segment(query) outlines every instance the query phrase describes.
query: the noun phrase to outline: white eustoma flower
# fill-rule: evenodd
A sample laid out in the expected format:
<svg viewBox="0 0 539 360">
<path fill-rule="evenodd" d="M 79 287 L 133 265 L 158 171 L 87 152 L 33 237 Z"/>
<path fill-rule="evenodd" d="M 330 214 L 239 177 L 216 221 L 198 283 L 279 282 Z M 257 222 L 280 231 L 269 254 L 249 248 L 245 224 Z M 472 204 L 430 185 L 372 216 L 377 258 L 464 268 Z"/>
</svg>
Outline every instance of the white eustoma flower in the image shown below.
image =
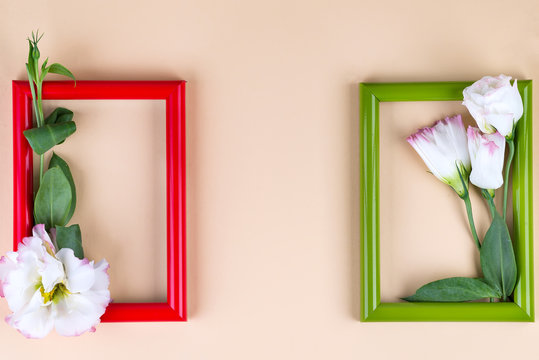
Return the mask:
<svg viewBox="0 0 539 360">
<path fill-rule="evenodd" d="M 95 331 L 95 326 L 100 322 L 100 318 L 104 313 L 110 301 L 110 293 L 108 289 L 109 283 L 109 277 L 107 273 L 109 265 L 104 259 L 96 264 L 92 261 L 85 259 L 78 259 L 74 254 L 73 249 L 63 248 L 56 255 L 59 260 L 63 263 L 66 275 L 64 283 L 66 291 L 62 297 L 60 297 L 54 306 L 55 310 L 55 329 L 60 335 L 69 336 L 77 336 L 87 331 Z"/>
<path fill-rule="evenodd" d="M 439 179 L 450 186 L 462 197 L 466 194 L 466 189 L 461 180 L 459 174 L 459 170 L 467 187 L 468 176 L 471 166 L 467 146 L 467 141 L 466 132 L 460 114 L 456 116 L 439 121 L 431 128 L 427 127 L 408 137 L 407 140 L 421 157 L 431 172 Z"/>
<path fill-rule="evenodd" d="M 104 260 L 96 264 L 85 259 L 81 260 L 75 257 L 72 249 L 62 249 L 55 254 L 55 248 L 43 224 L 33 227 L 33 236 L 24 238 L 16 252 L 9 252 L 0 259 L 0 295 L 6 298 L 9 307 L 13 313 L 6 317 L 6 321 L 28 338 L 43 338 L 54 328 L 60 335 L 71 336 L 79 335 L 86 331 L 93 331 L 110 301 L 108 270 L 108 263 Z"/>
<path fill-rule="evenodd" d="M 511 87 L 510 81 L 511 77 L 502 74 L 496 77 L 486 76 L 464 89 L 463 94 L 464 99 L 463 103 L 467 108 L 481 130 L 485 133 L 491 134 L 497 131 L 504 136 L 510 139 L 513 135 L 513 131 L 514 127 L 523 114 L 523 102 L 517 87 L 517 81 L 516 79 Z"/>
<path fill-rule="evenodd" d="M 479 188 L 491 190 L 497 189 L 503 185 L 503 169 L 504 161 L 505 139 L 501 134 L 497 132 L 490 134 L 481 134 L 478 128 L 468 127 L 467 133 L 468 139 L 468 147 L 471 159 L 472 169 L 470 176 L 470 181 Z"/>
</svg>

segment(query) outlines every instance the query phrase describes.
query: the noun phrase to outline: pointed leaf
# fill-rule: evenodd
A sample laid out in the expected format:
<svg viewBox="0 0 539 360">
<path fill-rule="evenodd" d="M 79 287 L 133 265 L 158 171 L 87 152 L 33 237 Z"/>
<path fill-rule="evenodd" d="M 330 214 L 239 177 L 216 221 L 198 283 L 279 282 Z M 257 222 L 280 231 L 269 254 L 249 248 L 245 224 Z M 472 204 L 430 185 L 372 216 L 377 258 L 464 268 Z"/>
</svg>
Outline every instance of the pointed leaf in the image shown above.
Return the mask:
<svg viewBox="0 0 539 360">
<path fill-rule="evenodd" d="M 31 81 L 35 81 L 37 77 L 36 78 L 35 69 L 35 63 L 34 59 L 32 55 L 33 51 L 34 48 L 31 40 L 29 38 L 28 40 L 29 44 L 29 48 L 28 63 L 26 64 L 27 70 L 29 74 L 32 78 Z"/>
<path fill-rule="evenodd" d="M 492 297 L 500 297 L 500 293 L 480 279 L 460 277 L 453 277 L 432 282 L 425 285 L 418 289 L 414 295 L 402 299 L 413 302 L 454 302 L 469 301 Z"/>
<path fill-rule="evenodd" d="M 509 232 L 506 224 L 502 217 L 495 211 L 492 223 L 486 234 L 481 247 L 480 256 L 481 267 L 486 280 L 492 286 L 501 292 L 502 296 L 506 298 L 511 295 L 515 286 L 517 277 L 517 270 L 515 257 Z"/>
<path fill-rule="evenodd" d="M 55 153 L 53 153 L 49 165 L 49 169 L 56 167 L 60 168 L 64 174 L 70 185 L 72 198 L 71 204 L 66 220 L 66 224 L 71 218 L 75 210 L 76 204 L 76 190 L 73 178 L 69 167 L 67 163 L 60 157 Z"/>
<path fill-rule="evenodd" d="M 48 61 L 49 58 L 46 58 L 46 59 L 43 63 L 41 68 L 43 72 L 45 69 L 46 69 Z"/>
<path fill-rule="evenodd" d="M 53 73 L 63 75 L 72 78 L 76 83 L 76 80 L 73 74 L 66 68 L 62 65 L 58 63 L 51 64 L 48 68 L 49 73 Z"/>
<path fill-rule="evenodd" d="M 33 35 L 34 41 L 35 44 L 37 44 L 41 39 L 44 35 L 44 33 L 39 36 L 39 28 L 36 32 L 35 36 Z M 32 33 L 33 34 L 33 31 Z"/>
<path fill-rule="evenodd" d="M 31 69 L 29 64 L 27 62 L 25 65 L 26 67 L 29 80 L 31 86 L 32 85 L 33 87 L 33 82 L 34 80 L 33 75 L 33 71 Z"/>
<path fill-rule="evenodd" d="M 76 224 L 68 227 L 56 226 L 56 243 L 58 247 L 58 250 L 64 248 L 69 248 L 74 251 L 74 255 L 80 259 L 84 259 L 84 253 L 82 245 L 82 241 L 80 228 L 78 224 Z"/>
<path fill-rule="evenodd" d="M 43 126 L 38 128 L 34 128 L 24 131 L 23 133 L 33 150 L 39 155 L 43 154 L 54 146 L 64 141 L 65 139 L 76 131 L 76 124 L 72 121 L 68 121 L 68 122 Z"/>
<path fill-rule="evenodd" d="M 40 77 L 40 82 L 42 83 L 44 80 L 49 71 L 49 70 L 50 69 L 46 68 L 42 70 Z"/>
<path fill-rule="evenodd" d="M 44 224 L 47 229 L 58 225 L 62 226 L 67 223 L 66 219 L 71 205 L 71 190 L 69 182 L 63 172 L 58 166 L 50 169 L 45 173 L 41 184 L 36 195 L 34 206 L 34 213 L 36 224 Z"/>
<path fill-rule="evenodd" d="M 73 112 L 70 110 L 65 108 L 59 107 L 58 106 L 45 120 L 45 124 L 49 124 L 50 125 L 58 123 L 62 123 L 70 121 L 73 119 Z"/>
</svg>

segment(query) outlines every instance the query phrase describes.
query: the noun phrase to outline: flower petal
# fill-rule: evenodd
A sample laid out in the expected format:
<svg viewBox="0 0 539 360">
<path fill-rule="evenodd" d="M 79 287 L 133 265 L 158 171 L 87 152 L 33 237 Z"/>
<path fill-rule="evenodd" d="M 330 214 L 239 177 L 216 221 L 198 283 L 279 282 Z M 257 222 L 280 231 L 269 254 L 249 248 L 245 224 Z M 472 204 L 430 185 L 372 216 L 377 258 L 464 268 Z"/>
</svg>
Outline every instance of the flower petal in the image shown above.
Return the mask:
<svg viewBox="0 0 539 360">
<path fill-rule="evenodd" d="M 31 301 L 33 295 L 40 286 L 40 275 L 38 271 L 37 258 L 33 259 L 28 255 L 25 262 L 19 262 L 17 267 L 8 272 L 3 284 L 3 292 L 9 307 L 13 312 L 17 312 L 25 306 Z"/>
<path fill-rule="evenodd" d="M 43 240 L 38 237 L 25 237 L 19 245 L 18 249 L 19 257 L 22 258 L 27 254 L 31 253 L 33 254 L 29 256 L 37 256 L 35 257 L 40 258 L 46 253 L 46 249 L 43 245 Z"/>
<path fill-rule="evenodd" d="M 471 165 L 469 155 L 467 149 L 467 142 L 466 133 L 460 115 L 437 122 L 434 127 L 421 129 L 416 133 L 407 138 L 407 140 L 421 157 L 431 172 L 439 179 L 443 182 L 449 185 L 462 197 L 465 192 L 464 186 L 460 178 L 458 169 L 462 169 L 461 174 L 466 184 L 467 178 Z"/>
<path fill-rule="evenodd" d="M 91 301 L 91 300 L 80 294 L 72 294 L 65 297 L 56 304 L 52 305 L 55 310 L 56 317 L 54 326 L 56 330 L 60 335 L 67 336 L 77 336 L 87 331 L 91 331 L 100 321 L 100 317 L 104 314 L 104 309 Z"/>
<path fill-rule="evenodd" d="M 481 130 L 486 133 L 490 134 L 496 131 L 509 138 L 511 137 L 513 128 L 523 114 L 523 104 L 522 99 L 518 90 L 517 81 L 516 79 L 511 87 L 510 77 L 502 74 L 497 77 L 486 76 L 464 89 L 463 94 L 464 99 L 463 103 L 467 108 Z"/>
<path fill-rule="evenodd" d="M 513 125 L 513 113 L 491 113 L 485 117 L 488 123 L 492 125 L 501 135 L 506 136 L 512 133 Z"/>
<path fill-rule="evenodd" d="M 502 186 L 503 182 L 503 177 L 502 173 L 504 160 L 505 138 L 498 132 L 491 134 L 481 134 L 477 128 L 468 127 L 468 145 L 472 163 L 472 170 L 470 176 L 470 181 L 479 188 L 486 189 L 496 189 Z"/>
<path fill-rule="evenodd" d="M 44 242 L 46 243 L 54 250 L 55 248 L 48 234 L 45 229 L 45 225 L 43 224 L 39 224 L 34 226 L 32 230 L 33 236 L 39 238 Z"/>
<path fill-rule="evenodd" d="M 11 271 L 16 269 L 17 265 L 17 258 L 18 254 L 15 252 L 9 252 L 0 259 L 0 296 L 4 298 L 3 285 L 7 280 L 8 275 Z"/>
<path fill-rule="evenodd" d="M 19 245 L 17 260 L 17 266 L 27 268 L 28 272 L 32 269 L 32 277 L 37 275 L 37 279 L 43 283 L 45 293 L 51 291 L 56 284 L 64 279 L 64 272 L 62 264 L 53 256 L 49 254 L 44 245 L 44 241 L 38 237 L 26 237 Z M 20 280 L 22 285 L 25 280 Z M 33 280 L 32 285 L 35 285 L 35 280 Z M 29 280 L 25 282 L 29 283 Z"/>
<path fill-rule="evenodd" d="M 52 291 L 55 285 L 61 282 L 65 279 L 64 267 L 63 267 L 62 263 L 52 256 L 47 253 L 45 253 L 42 259 L 42 262 L 39 267 L 39 272 L 42 278 L 42 284 L 46 293 Z"/>
<path fill-rule="evenodd" d="M 87 258 L 81 259 L 75 257 L 73 250 L 68 248 L 62 248 L 56 255 L 59 260 L 63 263 L 66 275 L 66 286 L 69 291 L 73 293 L 80 293 L 89 290 L 95 282 L 95 271 L 93 266 L 93 262 L 89 262 Z"/>
<path fill-rule="evenodd" d="M 109 267 L 109 265 L 107 261 L 103 259 L 98 263 L 94 265 L 95 273 L 95 280 L 94 284 L 90 290 L 82 293 L 85 297 L 91 300 L 94 304 L 98 305 L 104 309 L 108 306 L 111 301 L 110 296 L 110 291 L 108 290 L 109 284 L 109 276 L 107 272 Z"/>
<path fill-rule="evenodd" d="M 103 258 L 101 261 L 94 265 L 95 273 L 95 282 L 91 289 L 95 291 L 108 290 L 109 285 L 110 281 L 108 273 L 107 274 L 109 267 L 109 263 Z"/>
<path fill-rule="evenodd" d="M 43 306 L 43 299 L 39 290 L 35 291 L 30 300 L 26 305 L 6 318 L 6 322 L 23 334 L 26 338 L 42 338 L 48 334 L 52 330 L 54 323 L 52 315 L 51 308 L 47 306 Z"/>
</svg>

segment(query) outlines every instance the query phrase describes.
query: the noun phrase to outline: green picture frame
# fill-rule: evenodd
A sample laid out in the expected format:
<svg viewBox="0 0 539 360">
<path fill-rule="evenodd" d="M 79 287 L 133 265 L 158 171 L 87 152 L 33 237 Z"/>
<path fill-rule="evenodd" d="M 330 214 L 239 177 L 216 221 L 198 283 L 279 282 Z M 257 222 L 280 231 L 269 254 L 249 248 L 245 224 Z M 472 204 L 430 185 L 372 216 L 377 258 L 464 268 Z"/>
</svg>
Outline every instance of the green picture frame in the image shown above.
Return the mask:
<svg viewBox="0 0 539 360">
<path fill-rule="evenodd" d="M 496 321 L 534 322 L 533 267 L 533 221 L 532 128 L 532 80 L 518 80 L 518 87 L 524 103 L 524 113 L 517 126 L 515 156 L 513 162 L 512 182 L 514 235 L 513 239 L 518 271 L 518 279 L 514 294 L 514 302 L 420 303 L 382 303 L 380 299 L 380 243 L 379 178 L 380 174 L 379 159 L 379 102 L 422 101 L 462 101 L 464 88 L 473 82 L 428 82 L 406 83 L 359 83 L 360 109 L 360 201 L 361 211 L 360 245 L 361 253 L 360 320 L 365 322 L 400 321 Z"/>
</svg>

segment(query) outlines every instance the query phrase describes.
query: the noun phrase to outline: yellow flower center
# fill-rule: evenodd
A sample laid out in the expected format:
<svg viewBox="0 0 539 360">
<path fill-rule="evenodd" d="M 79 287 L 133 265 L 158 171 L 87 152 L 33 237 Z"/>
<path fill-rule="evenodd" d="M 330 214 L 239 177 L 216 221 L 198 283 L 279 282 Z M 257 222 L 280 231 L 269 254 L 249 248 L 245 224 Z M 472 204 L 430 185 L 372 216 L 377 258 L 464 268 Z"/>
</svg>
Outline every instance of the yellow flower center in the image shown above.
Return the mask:
<svg viewBox="0 0 539 360">
<path fill-rule="evenodd" d="M 44 288 L 41 284 L 40 289 L 39 289 L 43 298 L 45 303 L 47 303 L 51 301 L 56 304 L 57 303 L 63 298 L 68 295 L 71 294 L 63 283 L 59 283 L 54 286 L 54 287 L 50 292 L 46 292 L 45 293 Z"/>
</svg>

